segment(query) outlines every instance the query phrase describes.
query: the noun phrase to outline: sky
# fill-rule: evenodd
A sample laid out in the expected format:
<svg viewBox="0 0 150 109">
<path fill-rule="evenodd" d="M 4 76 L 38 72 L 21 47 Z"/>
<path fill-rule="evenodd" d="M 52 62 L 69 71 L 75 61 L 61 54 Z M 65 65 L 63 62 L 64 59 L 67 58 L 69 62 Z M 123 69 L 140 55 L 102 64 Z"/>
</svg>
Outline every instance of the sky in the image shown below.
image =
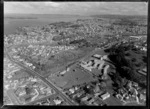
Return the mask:
<svg viewBox="0 0 150 109">
<path fill-rule="evenodd" d="M 63 14 L 80 15 L 95 15 L 108 14 L 112 14 L 129 15 L 147 15 L 148 5 L 148 3 L 146 2 L 4 2 L 4 14 L 13 13 L 30 14 Z"/>
</svg>

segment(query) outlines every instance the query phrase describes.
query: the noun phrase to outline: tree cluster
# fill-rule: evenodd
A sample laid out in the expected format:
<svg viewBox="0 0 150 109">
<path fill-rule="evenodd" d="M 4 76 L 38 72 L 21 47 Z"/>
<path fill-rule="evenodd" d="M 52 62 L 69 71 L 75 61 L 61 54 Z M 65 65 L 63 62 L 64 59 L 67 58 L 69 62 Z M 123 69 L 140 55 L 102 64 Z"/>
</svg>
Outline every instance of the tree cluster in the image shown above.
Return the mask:
<svg viewBox="0 0 150 109">
<path fill-rule="evenodd" d="M 142 83 L 138 80 L 139 76 L 134 68 L 133 63 L 131 60 L 125 58 L 125 50 L 130 49 L 127 47 L 132 47 L 130 46 L 125 46 L 121 45 L 117 46 L 115 45 L 110 48 L 104 51 L 109 52 L 109 56 L 108 54 L 109 59 L 113 62 L 116 68 L 116 73 L 112 75 L 110 75 L 112 80 L 113 80 L 114 84 L 113 83 L 114 87 L 115 88 L 119 88 L 123 86 L 123 83 L 122 78 L 125 78 L 132 81 L 138 82 L 140 84 Z"/>
</svg>

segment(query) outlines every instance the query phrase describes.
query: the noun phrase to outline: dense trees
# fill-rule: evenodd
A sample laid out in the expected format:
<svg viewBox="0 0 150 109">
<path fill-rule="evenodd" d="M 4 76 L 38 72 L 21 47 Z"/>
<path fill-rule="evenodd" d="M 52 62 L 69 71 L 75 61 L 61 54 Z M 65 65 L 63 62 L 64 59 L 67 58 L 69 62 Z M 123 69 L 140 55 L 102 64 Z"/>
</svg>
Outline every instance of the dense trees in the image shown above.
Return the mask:
<svg viewBox="0 0 150 109">
<path fill-rule="evenodd" d="M 117 88 L 122 87 L 123 81 L 122 83 L 122 78 L 126 78 L 126 79 L 138 82 L 140 84 L 144 84 L 143 85 L 145 84 L 141 83 L 141 81 L 139 81 L 140 75 L 138 75 L 134 67 L 134 62 L 131 61 L 135 61 L 135 59 L 133 60 L 126 59 L 125 50 L 129 49 L 128 50 L 131 48 L 127 48 L 132 46 L 127 46 L 121 45 L 117 46 L 115 45 L 110 48 L 104 51 L 109 53 L 109 56 L 108 56 L 111 61 L 115 64 L 116 69 L 116 73 L 114 75 L 110 75 L 112 80 L 114 81 L 114 84 L 113 84 L 115 88 Z"/>
</svg>

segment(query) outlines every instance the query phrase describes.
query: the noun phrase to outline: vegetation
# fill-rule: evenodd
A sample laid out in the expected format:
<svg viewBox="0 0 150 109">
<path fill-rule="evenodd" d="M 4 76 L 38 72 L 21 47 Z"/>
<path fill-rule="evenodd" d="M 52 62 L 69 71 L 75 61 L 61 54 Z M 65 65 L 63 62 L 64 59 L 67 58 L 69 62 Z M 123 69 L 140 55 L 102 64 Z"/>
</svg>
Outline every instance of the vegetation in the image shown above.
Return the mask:
<svg viewBox="0 0 150 109">
<path fill-rule="evenodd" d="M 127 59 L 125 53 L 126 55 L 126 50 L 132 49 L 131 48 L 130 49 L 131 45 L 126 46 L 122 45 L 117 46 L 115 45 L 110 48 L 106 50 L 105 51 L 105 52 L 109 52 L 109 56 L 108 56 L 109 58 L 114 64 L 116 68 L 116 73 L 114 75 L 110 75 L 112 80 L 114 81 L 114 84 L 113 84 L 115 88 L 118 88 L 123 86 L 123 83 L 122 78 L 125 78 L 129 80 L 135 81 L 141 85 L 142 87 L 146 87 L 146 85 L 143 81 L 145 78 L 145 80 L 147 79 L 138 74 L 134 66 L 135 66 L 135 63 L 132 61 L 135 61 L 135 59 Z"/>
</svg>

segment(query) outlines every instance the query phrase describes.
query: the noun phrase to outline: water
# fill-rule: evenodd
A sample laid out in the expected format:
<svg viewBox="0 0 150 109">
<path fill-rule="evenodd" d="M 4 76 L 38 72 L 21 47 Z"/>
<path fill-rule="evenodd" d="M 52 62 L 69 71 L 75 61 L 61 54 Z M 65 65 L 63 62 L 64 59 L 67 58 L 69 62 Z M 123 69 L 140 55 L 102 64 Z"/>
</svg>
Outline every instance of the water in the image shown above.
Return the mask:
<svg viewBox="0 0 150 109">
<path fill-rule="evenodd" d="M 43 26 L 51 23 L 62 21 L 68 22 L 70 21 L 74 21 L 78 19 L 84 19 L 89 17 L 78 17 L 80 16 L 76 17 L 72 16 L 73 17 L 68 16 L 70 17 L 59 17 L 61 16 L 57 17 L 53 17 L 53 16 L 51 17 L 41 17 L 37 19 L 6 19 L 5 17 L 4 22 L 4 34 L 11 34 L 15 33 L 15 32 L 17 28 L 17 27 L 30 26 L 41 26 L 39 25 Z"/>
</svg>

